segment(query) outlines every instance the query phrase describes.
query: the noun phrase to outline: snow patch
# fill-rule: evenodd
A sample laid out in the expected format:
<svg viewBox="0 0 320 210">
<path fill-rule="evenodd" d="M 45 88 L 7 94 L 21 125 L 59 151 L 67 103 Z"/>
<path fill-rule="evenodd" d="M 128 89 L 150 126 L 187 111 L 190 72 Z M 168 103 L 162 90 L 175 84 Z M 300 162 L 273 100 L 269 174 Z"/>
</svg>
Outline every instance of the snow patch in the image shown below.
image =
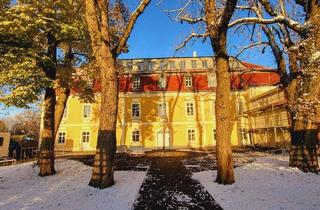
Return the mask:
<svg viewBox="0 0 320 210">
<path fill-rule="evenodd" d="M 110 209 L 121 210 L 130 209 L 137 196 L 140 187 L 146 174 L 146 171 L 115 171 L 115 185 L 109 188 L 101 190 L 87 186 L 92 172 L 92 168 L 76 161 L 70 160 L 57 160 L 56 163 L 57 174 L 52 176 L 42 177 L 38 177 L 38 167 L 34 167 L 32 163 L 28 163 L 4 167 L 0 168 L 0 209 L 8 210 L 19 209 L 46 209 L 50 210 L 63 209 Z"/>
<path fill-rule="evenodd" d="M 302 172 L 295 168 L 288 167 L 288 163 L 289 161 L 287 156 L 269 156 L 256 158 L 256 162 L 249 164 L 243 166 L 235 169 L 235 176 L 236 182 L 232 185 L 219 185 L 214 182 L 216 171 L 206 171 L 194 173 L 193 177 L 198 180 L 221 206 L 226 210 L 236 209 L 240 210 L 255 209 L 263 210 L 276 209 L 300 210 L 305 209 L 312 210 L 316 210 L 320 209 L 320 176 L 315 174 Z"/>
</svg>

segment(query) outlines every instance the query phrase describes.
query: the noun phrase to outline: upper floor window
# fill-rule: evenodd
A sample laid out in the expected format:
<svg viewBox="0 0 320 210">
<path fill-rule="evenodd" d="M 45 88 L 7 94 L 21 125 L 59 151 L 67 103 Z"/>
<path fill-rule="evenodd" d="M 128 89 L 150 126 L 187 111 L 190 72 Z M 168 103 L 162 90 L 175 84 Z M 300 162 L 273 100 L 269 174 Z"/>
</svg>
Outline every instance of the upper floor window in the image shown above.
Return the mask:
<svg viewBox="0 0 320 210">
<path fill-rule="evenodd" d="M 132 70 L 133 66 L 133 61 L 132 60 L 128 60 L 126 63 L 126 67 L 128 70 Z"/>
<path fill-rule="evenodd" d="M 64 144 L 65 142 L 66 137 L 66 133 L 64 132 L 58 132 L 57 139 L 58 140 L 58 144 Z"/>
<path fill-rule="evenodd" d="M 160 103 L 158 106 L 159 117 L 164 118 L 165 118 L 167 114 L 166 111 L 166 103 Z"/>
<path fill-rule="evenodd" d="M 171 69 L 175 69 L 176 68 L 175 65 L 175 61 L 169 61 L 169 68 Z"/>
<path fill-rule="evenodd" d="M 238 103 L 236 105 L 237 109 L 237 113 L 238 115 L 242 115 L 243 113 L 243 102 L 240 100 L 235 102 Z"/>
<path fill-rule="evenodd" d="M 186 108 L 187 116 L 194 116 L 194 104 L 192 102 L 188 102 L 187 104 L 186 102 Z"/>
<path fill-rule="evenodd" d="M 195 141 L 195 130 L 193 129 L 188 129 L 187 131 L 187 135 L 188 141 Z"/>
<path fill-rule="evenodd" d="M 90 104 L 86 104 L 84 105 L 83 106 L 83 118 L 90 118 L 91 116 L 91 105 Z"/>
<path fill-rule="evenodd" d="M 68 118 L 67 117 L 68 106 L 66 104 L 65 106 L 62 118 L 64 119 Z"/>
<path fill-rule="evenodd" d="M 180 67 L 181 69 L 185 69 L 186 67 L 186 62 L 184 61 L 180 61 Z"/>
<path fill-rule="evenodd" d="M 167 63 L 164 61 L 160 61 L 159 66 L 160 70 L 166 70 L 167 68 Z"/>
<path fill-rule="evenodd" d="M 133 89 L 137 89 L 140 88 L 140 84 L 141 80 L 140 82 L 140 77 L 136 76 L 133 78 L 132 85 Z"/>
<path fill-rule="evenodd" d="M 132 132 L 132 141 L 137 142 L 140 140 L 140 131 L 139 130 L 135 130 L 133 131 Z"/>
<path fill-rule="evenodd" d="M 90 140 L 90 132 L 86 131 L 87 132 L 82 132 L 82 142 L 84 143 L 88 143 Z"/>
<path fill-rule="evenodd" d="M 202 60 L 202 67 L 203 69 L 207 69 L 208 67 L 207 60 Z"/>
<path fill-rule="evenodd" d="M 140 104 L 136 103 L 134 104 L 132 104 L 132 118 L 140 118 Z"/>
<path fill-rule="evenodd" d="M 166 88 L 167 84 L 167 80 L 165 76 L 161 76 L 159 79 L 159 83 L 158 81 L 159 85 L 158 83 L 159 87 L 160 88 Z"/>
<path fill-rule="evenodd" d="M 187 75 L 186 77 L 185 75 L 185 83 L 186 87 L 191 88 L 192 86 L 192 76 L 191 75 Z"/>
<path fill-rule="evenodd" d="M 192 60 L 191 62 L 191 66 L 193 69 L 197 68 L 197 61 L 196 60 Z"/>
<path fill-rule="evenodd" d="M 211 73 L 207 75 L 208 85 L 208 87 L 213 88 L 211 87 L 216 87 L 217 86 L 216 77 L 216 73 Z"/>
</svg>

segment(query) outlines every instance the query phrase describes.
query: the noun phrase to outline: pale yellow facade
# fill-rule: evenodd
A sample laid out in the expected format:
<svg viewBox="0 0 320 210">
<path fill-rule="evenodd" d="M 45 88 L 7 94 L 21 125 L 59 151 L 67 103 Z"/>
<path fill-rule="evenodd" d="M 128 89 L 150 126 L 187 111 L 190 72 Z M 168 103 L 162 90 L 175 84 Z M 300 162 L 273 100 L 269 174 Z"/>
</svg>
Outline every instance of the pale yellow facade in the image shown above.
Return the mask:
<svg viewBox="0 0 320 210">
<path fill-rule="evenodd" d="M 119 151 L 133 150 L 137 148 L 144 150 L 188 148 L 205 149 L 214 147 L 216 143 L 215 134 L 215 91 L 193 91 L 189 92 L 171 91 L 164 91 L 132 92 L 120 92 L 118 105 L 117 142 L 117 147 Z M 90 104 L 81 102 L 77 96 L 73 95 L 69 97 L 66 110 L 58 132 L 55 144 L 55 148 L 57 152 L 95 152 L 99 120 L 99 100 L 100 96 L 98 92 L 95 96 L 97 102 Z M 251 87 L 245 90 L 236 90 L 232 91 L 231 100 L 233 105 L 231 108 L 232 122 L 231 120 L 232 136 L 232 145 L 239 146 L 258 143 L 253 141 L 253 129 L 252 116 L 246 113 L 252 105 L 254 98 L 268 91 L 271 91 L 278 88 L 275 86 L 259 86 L 257 87 Z M 214 68 L 212 60 L 208 59 L 206 68 Z M 201 66 L 203 58 L 196 62 Z M 233 65 L 241 67 L 241 64 L 234 63 Z M 188 62 L 192 58 L 184 58 Z M 138 60 L 134 62 L 142 63 L 142 61 Z M 186 65 L 191 65 L 191 62 L 186 63 Z M 138 112 L 134 111 L 138 106 Z M 284 112 L 280 108 L 278 112 Z"/>
</svg>

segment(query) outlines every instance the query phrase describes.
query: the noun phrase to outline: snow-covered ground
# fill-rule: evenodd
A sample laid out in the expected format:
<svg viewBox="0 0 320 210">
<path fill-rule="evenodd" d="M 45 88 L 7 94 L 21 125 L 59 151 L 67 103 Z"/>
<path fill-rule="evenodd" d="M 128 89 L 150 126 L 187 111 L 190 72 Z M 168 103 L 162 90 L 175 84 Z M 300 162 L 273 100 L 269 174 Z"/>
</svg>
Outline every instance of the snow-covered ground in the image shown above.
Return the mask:
<svg viewBox="0 0 320 210">
<path fill-rule="evenodd" d="M 114 176 L 116 184 L 110 188 L 102 190 L 97 189 L 87 186 L 93 169 L 79 162 L 71 160 L 56 160 L 57 175 L 46 177 L 41 177 L 37 176 L 38 172 L 38 167 L 32 167 L 33 163 L 28 163 L 0 168 L 0 210 L 17 209 L 44 209 L 48 210 L 65 209 L 88 209 L 92 210 L 101 209 L 110 209 L 121 210 L 130 209 L 137 196 L 140 187 L 146 174 L 146 171 L 116 171 Z"/>
<path fill-rule="evenodd" d="M 320 210 L 320 175 L 309 173 L 304 173 L 295 168 L 288 168 L 288 156 L 275 156 L 269 155 L 264 157 L 257 157 L 256 162 L 248 164 L 235 169 L 236 184 L 224 186 L 216 184 L 214 181 L 216 175 L 216 171 L 206 171 L 194 173 L 193 177 L 198 180 L 222 207 L 226 210 L 263 210 L 278 209 L 295 210 L 293 209 L 301 210 L 305 209 L 312 210 Z"/>
</svg>

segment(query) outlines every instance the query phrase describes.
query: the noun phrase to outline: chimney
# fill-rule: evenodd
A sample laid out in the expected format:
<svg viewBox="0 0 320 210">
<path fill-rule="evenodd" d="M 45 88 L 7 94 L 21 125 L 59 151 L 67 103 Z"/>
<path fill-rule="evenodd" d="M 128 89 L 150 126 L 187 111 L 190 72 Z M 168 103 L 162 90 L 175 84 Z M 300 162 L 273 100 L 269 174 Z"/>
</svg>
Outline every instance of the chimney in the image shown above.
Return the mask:
<svg viewBox="0 0 320 210">
<path fill-rule="evenodd" d="M 197 57 L 197 52 L 195 51 L 193 51 L 193 57 Z"/>
</svg>

